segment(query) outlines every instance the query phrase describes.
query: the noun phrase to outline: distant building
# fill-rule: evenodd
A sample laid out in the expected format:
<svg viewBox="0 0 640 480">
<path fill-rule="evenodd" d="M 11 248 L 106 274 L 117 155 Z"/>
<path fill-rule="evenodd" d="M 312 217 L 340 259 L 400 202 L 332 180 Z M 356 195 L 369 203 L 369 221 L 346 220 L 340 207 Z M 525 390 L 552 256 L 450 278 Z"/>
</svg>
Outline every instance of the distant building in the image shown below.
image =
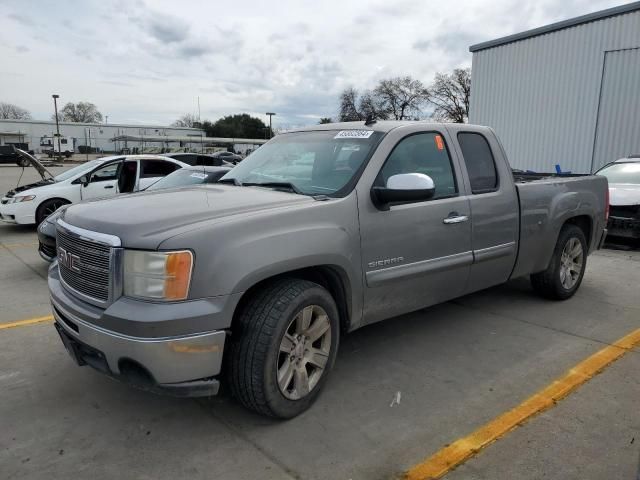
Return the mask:
<svg viewBox="0 0 640 480">
<path fill-rule="evenodd" d="M 473 54 L 470 123 L 492 126 L 500 136 L 513 168 L 552 172 L 557 163 L 563 170 L 578 173 L 592 172 L 607 163 L 632 153 L 640 153 L 640 1 L 628 4 L 472 46 L 470 50 Z"/>
<path fill-rule="evenodd" d="M 194 141 L 200 141 L 205 134 L 203 130 L 194 128 L 148 125 L 107 124 L 59 122 L 61 139 L 72 144 L 70 150 L 77 153 L 81 152 L 83 146 L 90 146 L 92 150 L 103 152 L 119 152 L 125 147 L 131 150 L 153 147 L 161 148 L 163 144 L 157 142 L 151 143 L 145 141 L 145 137 L 194 137 Z M 27 148 L 38 154 L 51 149 L 56 129 L 55 121 L 21 120 L 0 120 L 0 145 L 15 144 L 27 144 Z M 138 137 L 139 141 L 131 141 L 123 142 L 112 139 L 128 135 Z M 181 142 L 171 142 L 171 147 L 189 147 L 190 143 L 186 140 Z M 69 147 L 61 146 L 62 151 Z"/>
</svg>

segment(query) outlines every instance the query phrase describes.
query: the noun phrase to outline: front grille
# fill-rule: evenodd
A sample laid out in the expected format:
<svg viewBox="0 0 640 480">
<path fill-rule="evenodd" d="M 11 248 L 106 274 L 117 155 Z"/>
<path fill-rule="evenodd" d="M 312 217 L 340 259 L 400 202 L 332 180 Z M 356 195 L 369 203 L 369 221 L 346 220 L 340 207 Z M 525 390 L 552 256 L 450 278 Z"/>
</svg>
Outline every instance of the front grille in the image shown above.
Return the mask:
<svg viewBox="0 0 640 480">
<path fill-rule="evenodd" d="M 111 249 L 109 245 L 86 240 L 58 228 L 57 233 L 57 246 L 78 259 L 74 264 L 76 270 L 72 270 L 69 266 L 59 259 L 59 270 L 63 281 L 70 287 L 80 293 L 105 303 L 109 300 Z"/>
</svg>

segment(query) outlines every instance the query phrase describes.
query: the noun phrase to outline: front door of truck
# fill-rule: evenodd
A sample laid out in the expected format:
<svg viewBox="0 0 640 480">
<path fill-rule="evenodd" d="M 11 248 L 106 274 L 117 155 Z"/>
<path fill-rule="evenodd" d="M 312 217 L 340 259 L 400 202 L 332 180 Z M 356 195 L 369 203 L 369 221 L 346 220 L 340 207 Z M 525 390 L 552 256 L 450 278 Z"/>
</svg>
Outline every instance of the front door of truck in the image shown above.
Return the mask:
<svg viewBox="0 0 640 480">
<path fill-rule="evenodd" d="M 471 246 L 471 214 L 469 202 L 462 184 L 459 166 L 446 131 L 422 126 L 400 127 L 389 132 L 374 155 L 357 188 L 361 237 L 361 250 L 364 273 L 364 322 L 368 323 L 422 308 L 459 296 L 465 289 L 473 256 Z M 430 200 L 388 205 L 387 209 L 376 207 L 371 198 L 370 190 L 373 185 L 384 186 L 391 176 L 404 173 L 422 173 L 432 178 L 435 186 L 435 194 Z"/>
</svg>

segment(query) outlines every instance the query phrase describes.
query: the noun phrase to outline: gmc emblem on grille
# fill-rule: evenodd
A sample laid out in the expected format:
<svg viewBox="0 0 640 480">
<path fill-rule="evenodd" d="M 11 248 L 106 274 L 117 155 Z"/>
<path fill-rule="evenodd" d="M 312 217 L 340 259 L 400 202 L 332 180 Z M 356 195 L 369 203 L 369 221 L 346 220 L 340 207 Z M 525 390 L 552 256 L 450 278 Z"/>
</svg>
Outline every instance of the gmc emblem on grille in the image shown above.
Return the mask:
<svg viewBox="0 0 640 480">
<path fill-rule="evenodd" d="M 68 269 L 73 271 L 77 273 L 81 272 L 79 267 L 80 263 L 80 257 L 71 253 L 67 252 L 64 248 L 58 246 L 57 250 L 58 262 Z"/>
</svg>

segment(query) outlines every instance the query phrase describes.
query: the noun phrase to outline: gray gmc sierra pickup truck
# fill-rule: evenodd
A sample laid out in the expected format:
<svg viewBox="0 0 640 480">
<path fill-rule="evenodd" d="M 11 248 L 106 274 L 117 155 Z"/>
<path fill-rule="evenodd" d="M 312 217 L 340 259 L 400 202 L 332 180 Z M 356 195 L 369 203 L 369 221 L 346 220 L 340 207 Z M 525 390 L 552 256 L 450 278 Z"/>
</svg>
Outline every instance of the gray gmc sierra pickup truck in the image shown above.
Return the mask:
<svg viewBox="0 0 640 480">
<path fill-rule="evenodd" d="M 225 175 L 219 184 L 149 192 L 70 206 L 57 221 L 58 261 L 51 266 L 48 280 L 56 327 L 68 351 L 79 365 L 88 364 L 108 375 L 149 390 L 188 396 L 216 395 L 222 379 L 242 405 L 265 415 L 288 418 L 303 412 L 317 398 L 333 365 L 341 335 L 365 325 L 423 308 L 530 274 L 534 289 L 548 299 L 569 299 L 580 286 L 589 253 L 600 247 L 605 235 L 608 184 L 604 177 L 513 174 L 497 136 L 490 128 L 469 125 L 379 121 L 323 125 L 278 135 Z"/>
</svg>

